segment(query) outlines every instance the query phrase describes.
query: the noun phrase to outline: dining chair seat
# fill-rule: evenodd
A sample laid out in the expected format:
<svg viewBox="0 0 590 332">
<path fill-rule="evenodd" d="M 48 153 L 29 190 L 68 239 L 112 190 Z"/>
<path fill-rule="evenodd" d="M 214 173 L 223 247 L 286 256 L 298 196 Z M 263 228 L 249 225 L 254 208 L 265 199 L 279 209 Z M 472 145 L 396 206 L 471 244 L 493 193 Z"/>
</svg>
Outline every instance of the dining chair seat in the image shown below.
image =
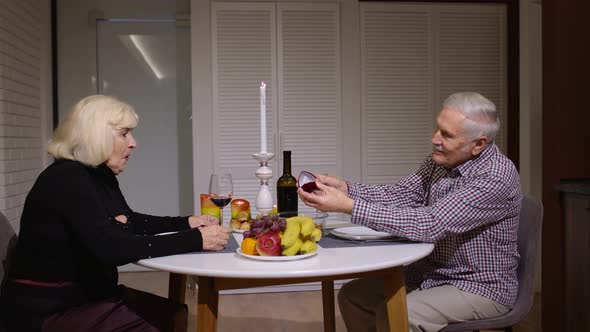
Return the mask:
<svg viewBox="0 0 590 332">
<path fill-rule="evenodd" d="M 519 284 L 517 298 L 514 306 L 509 312 L 502 316 L 493 318 L 467 321 L 463 322 L 451 323 L 444 328 L 439 332 L 475 331 L 484 330 L 493 330 L 512 331 L 512 327 L 524 319 L 529 312 L 532 306 L 534 295 L 536 267 L 543 215 L 543 207 L 540 201 L 530 196 L 525 195 L 522 202 L 519 223 L 517 243 L 520 256 L 520 260 L 517 270 L 517 275 Z"/>
</svg>

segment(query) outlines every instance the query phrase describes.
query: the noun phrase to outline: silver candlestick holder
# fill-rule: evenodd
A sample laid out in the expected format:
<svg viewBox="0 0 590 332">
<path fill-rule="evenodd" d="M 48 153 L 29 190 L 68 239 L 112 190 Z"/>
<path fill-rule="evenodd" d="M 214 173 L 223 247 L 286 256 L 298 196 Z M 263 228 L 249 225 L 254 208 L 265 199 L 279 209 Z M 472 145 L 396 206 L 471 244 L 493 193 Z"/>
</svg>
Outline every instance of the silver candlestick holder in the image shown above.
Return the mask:
<svg viewBox="0 0 590 332">
<path fill-rule="evenodd" d="M 268 215 L 268 214 L 273 208 L 274 200 L 270 191 L 269 186 L 269 181 L 272 177 L 272 169 L 268 167 L 268 163 L 274 158 L 275 154 L 273 153 L 256 153 L 252 154 L 253 158 L 259 162 L 260 166 L 256 171 L 256 177 L 260 179 L 260 188 L 256 197 L 255 206 L 258 212 L 264 215 Z"/>
</svg>

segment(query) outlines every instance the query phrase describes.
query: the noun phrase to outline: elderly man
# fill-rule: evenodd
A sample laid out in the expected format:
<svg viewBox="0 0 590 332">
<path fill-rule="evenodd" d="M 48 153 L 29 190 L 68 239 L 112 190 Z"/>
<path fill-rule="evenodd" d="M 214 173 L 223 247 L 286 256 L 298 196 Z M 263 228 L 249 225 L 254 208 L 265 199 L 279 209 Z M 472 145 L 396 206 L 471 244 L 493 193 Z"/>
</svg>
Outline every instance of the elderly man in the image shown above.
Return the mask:
<svg viewBox="0 0 590 332">
<path fill-rule="evenodd" d="M 516 241 L 521 200 L 519 176 L 514 164 L 500 152 L 494 141 L 499 128 L 499 118 L 493 103 L 478 93 L 464 92 L 454 94 L 447 98 L 437 119 L 437 126 L 432 138 L 433 151 L 414 173 L 391 185 L 372 185 L 352 183 L 330 176 L 317 175 L 317 190 L 311 194 L 299 189 L 299 194 L 304 203 L 323 211 L 344 212 L 350 214 L 352 223 L 387 232 L 416 241 L 435 243 L 435 248 L 431 255 L 409 266 L 406 271 L 406 282 L 410 291 L 407 297 L 409 322 L 412 331 L 438 331 L 451 322 L 496 317 L 504 314 L 513 306 L 518 290 L 516 271 L 519 258 Z M 389 331 L 382 281 L 369 279 L 356 279 L 344 285 L 337 298 L 348 331 Z"/>
</svg>

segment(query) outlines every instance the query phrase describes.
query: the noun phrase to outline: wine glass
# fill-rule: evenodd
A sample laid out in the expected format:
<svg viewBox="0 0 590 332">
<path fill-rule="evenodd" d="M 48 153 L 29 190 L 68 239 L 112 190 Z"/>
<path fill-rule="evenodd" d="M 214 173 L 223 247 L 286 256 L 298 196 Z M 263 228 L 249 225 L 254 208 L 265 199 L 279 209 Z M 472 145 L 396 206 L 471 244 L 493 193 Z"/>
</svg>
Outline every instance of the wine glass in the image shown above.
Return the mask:
<svg viewBox="0 0 590 332">
<path fill-rule="evenodd" d="M 223 208 L 231 202 L 233 194 L 233 186 L 232 175 L 228 169 L 220 169 L 211 175 L 209 188 L 209 192 L 210 200 L 220 209 L 219 222 L 220 225 L 223 225 Z"/>
</svg>

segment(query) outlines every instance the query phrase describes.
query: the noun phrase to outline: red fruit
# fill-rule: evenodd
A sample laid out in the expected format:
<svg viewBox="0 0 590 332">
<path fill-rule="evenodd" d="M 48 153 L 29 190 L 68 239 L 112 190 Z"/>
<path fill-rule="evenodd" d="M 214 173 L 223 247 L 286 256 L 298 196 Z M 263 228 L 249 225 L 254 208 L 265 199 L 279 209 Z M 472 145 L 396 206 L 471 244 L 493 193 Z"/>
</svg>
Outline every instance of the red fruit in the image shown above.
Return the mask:
<svg viewBox="0 0 590 332">
<path fill-rule="evenodd" d="M 282 252 L 281 245 L 281 239 L 278 233 L 270 231 L 262 234 L 258 237 L 256 244 L 256 249 L 260 256 L 280 256 Z"/>
</svg>

